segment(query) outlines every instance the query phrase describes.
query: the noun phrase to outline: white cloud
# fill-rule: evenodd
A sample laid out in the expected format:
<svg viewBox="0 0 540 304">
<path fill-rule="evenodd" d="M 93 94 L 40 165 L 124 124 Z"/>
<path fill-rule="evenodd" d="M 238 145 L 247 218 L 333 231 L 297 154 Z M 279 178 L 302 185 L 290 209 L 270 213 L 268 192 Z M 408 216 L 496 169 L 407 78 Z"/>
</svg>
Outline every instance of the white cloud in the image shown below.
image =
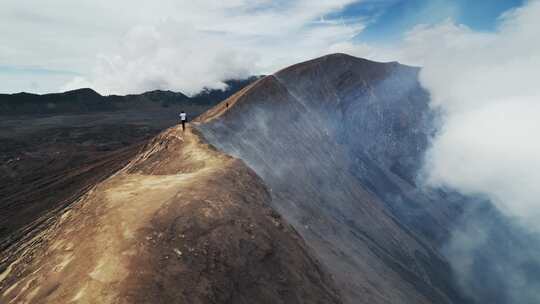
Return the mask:
<svg viewBox="0 0 540 304">
<path fill-rule="evenodd" d="M 433 106 L 442 110 L 444 114 L 443 128 L 434 140 L 427 156 L 426 174 L 428 183 L 435 186 L 444 186 L 457 189 L 465 193 L 486 195 L 503 211 L 540 231 L 538 220 L 540 213 L 540 144 L 538 137 L 540 129 L 540 53 L 540 1 L 532 1 L 523 7 L 502 15 L 498 30 L 493 33 L 479 33 L 449 21 L 433 27 L 420 26 L 409 32 L 399 51 L 399 56 L 407 62 L 422 64 L 421 82 L 431 93 Z"/>
<path fill-rule="evenodd" d="M 119 94 L 134 93 L 154 89 L 171 89 L 193 94 L 205 86 L 222 88 L 224 79 L 259 73 L 269 73 L 286 65 L 327 53 L 334 44 L 349 40 L 363 28 L 362 20 L 334 20 L 320 22 L 324 16 L 342 9 L 356 0 L 313 0 L 277 1 L 264 0 L 192 1 L 183 0 L 141 1 L 127 1 L 83 0 L 79 1 L 55 0 L 46 3 L 38 0 L 25 1 L 5 0 L 0 11 L 0 19 L 10 26 L 0 27 L 0 65 L 24 66 L 29 65 L 57 69 L 77 71 L 85 76 L 73 79 L 61 88 L 70 89 L 84 84 L 92 87 L 105 94 L 115 93 Z M 10 88 L 0 87 L 4 91 Z M 53 91 L 60 88 L 48 88 Z"/>
<path fill-rule="evenodd" d="M 419 25 L 407 32 L 403 40 L 387 46 L 351 43 L 347 41 L 333 45 L 336 51 L 342 50 L 358 56 L 384 61 L 398 60 L 407 64 L 422 66 L 421 81 L 432 97 L 432 106 L 444 113 L 441 130 L 434 139 L 426 157 L 425 180 L 429 185 L 453 188 L 468 194 L 480 194 L 488 197 L 505 213 L 520 220 L 526 225 L 540 231 L 540 153 L 540 142 L 537 138 L 540 131 L 540 38 L 540 1 L 530 1 L 522 7 L 508 12 L 500 17 L 498 29 L 494 32 L 478 32 L 449 20 L 433 26 Z"/>
<path fill-rule="evenodd" d="M 490 33 L 474 31 L 451 20 L 432 26 L 420 25 L 408 32 L 403 40 L 389 46 L 360 45 L 347 42 L 335 46 L 359 56 L 366 56 L 383 61 L 398 60 L 405 63 L 422 66 L 421 81 L 432 97 L 432 106 L 443 112 L 440 131 L 433 140 L 427 154 L 423 173 L 427 186 L 454 188 L 463 193 L 487 197 L 505 214 L 520 224 L 528 233 L 518 236 L 519 232 L 504 241 L 514 242 L 523 237 L 529 242 L 533 241 L 528 234 L 537 235 L 540 231 L 540 154 L 540 84 L 540 1 L 529 1 L 523 7 L 504 14 L 496 31 Z M 497 235 L 509 227 L 495 227 L 502 222 L 492 213 L 478 216 L 472 207 L 446 244 L 445 252 L 464 291 L 480 301 L 493 296 L 493 287 L 499 288 L 496 293 L 508 297 L 500 301 L 511 303 L 539 303 L 537 280 L 530 276 L 538 262 L 535 244 L 530 243 L 530 248 L 516 247 L 516 252 L 507 252 L 509 244 L 492 244 L 493 240 L 509 237 Z"/>
<path fill-rule="evenodd" d="M 440 132 L 433 141 L 427 156 L 425 171 L 427 181 L 430 185 L 455 188 L 465 193 L 486 195 L 503 211 L 539 229 L 540 203 L 540 142 L 537 137 L 540 132 L 540 54 L 540 9 L 540 1 L 531 1 L 522 7 L 508 12 L 501 16 L 498 30 L 491 33 L 477 32 L 449 20 L 433 26 L 419 25 L 408 32 L 403 40 L 389 46 L 379 46 L 346 42 L 334 45 L 337 50 L 341 49 L 358 56 L 384 61 L 398 60 L 404 63 L 422 66 L 421 81 L 432 96 L 432 106 L 443 111 L 444 117 Z"/>
</svg>

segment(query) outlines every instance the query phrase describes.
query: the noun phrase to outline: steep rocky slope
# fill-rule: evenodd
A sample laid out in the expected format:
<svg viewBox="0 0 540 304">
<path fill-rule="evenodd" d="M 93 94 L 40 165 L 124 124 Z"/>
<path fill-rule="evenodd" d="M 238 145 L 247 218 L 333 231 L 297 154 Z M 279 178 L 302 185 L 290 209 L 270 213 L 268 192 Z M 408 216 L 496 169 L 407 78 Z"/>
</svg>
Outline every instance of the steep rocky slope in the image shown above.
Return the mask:
<svg viewBox="0 0 540 304">
<path fill-rule="evenodd" d="M 268 205 L 271 197 L 263 183 L 242 161 L 225 155 L 215 150 L 189 129 L 184 132 L 175 127 L 163 132 L 139 152 L 128 165 L 111 177 L 97 184 L 67 208 L 49 216 L 50 224 L 43 227 L 33 238 L 23 240 L 4 251 L 0 263 L 5 266 L 0 275 L 0 303 L 292 303 L 341 303 L 340 297 L 333 285 L 332 279 L 319 264 L 298 234 Z"/>
<path fill-rule="evenodd" d="M 229 154 L 242 159 L 261 176 L 271 189 L 273 206 L 297 229 L 333 274 L 348 303 L 469 303 L 457 289 L 450 266 L 438 248 L 448 239 L 451 225 L 461 212 L 462 204 L 459 197 L 437 192 L 426 192 L 416 187 L 415 181 L 433 124 L 434 115 L 428 108 L 429 97 L 418 82 L 419 69 L 394 63 L 378 63 L 342 54 L 335 54 L 292 66 L 256 82 L 201 116 L 199 128 L 210 143 Z"/>
</svg>

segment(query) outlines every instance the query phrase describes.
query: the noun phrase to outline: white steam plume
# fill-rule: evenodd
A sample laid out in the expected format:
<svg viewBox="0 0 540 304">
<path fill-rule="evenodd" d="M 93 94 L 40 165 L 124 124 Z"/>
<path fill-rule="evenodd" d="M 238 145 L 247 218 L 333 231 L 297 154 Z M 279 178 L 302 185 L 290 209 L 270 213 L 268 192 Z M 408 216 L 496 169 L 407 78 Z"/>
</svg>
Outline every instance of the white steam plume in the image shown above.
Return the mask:
<svg viewBox="0 0 540 304">
<path fill-rule="evenodd" d="M 446 245 L 445 252 L 464 291 L 481 303 L 540 303 L 538 264 L 538 237 L 540 230 L 540 1 L 529 1 L 522 7 L 501 15 L 497 30 L 491 33 L 477 32 L 450 20 L 434 26 L 418 26 L 407 33 L 403 41 L 393 48 L 383 48 L 370 45 L 354 45 L 346 42 L 338 47 L 360 56 L 367 56 L 383 61 L 398 60 L 405 63 L 422 66 L 421 83 L 431 94 L 433 107 L 442 112 L 441 126 L 427 153 L 422 177 L 429 186 L 451 188 L 463 193 L 488 198 L 507 216 L 518 221 L 500 219 L 494 211 L 488 213 L 472 204 Z"/>
<path fill-rule="evenodd" d="M 538 138 L 540 129 L 540 0 L 528 1 L 523 7 L 507 12 L 500 17 L 498 29 L 493 33 L 477 32 L 450 20 L 434 26 L 419 25 L 408 32 L 403 40 L 391 48 L 345 43 L 334 47 L 359 56 L 365 56 L 383 61 L 398 60 L 403 63 L 422 66 L 421 83 L 431 94 L 432 106 L 442 112 L 441 128 L 427 154 L 423 177 L 429 185 L 453 188 L 467 194 L 483 195 L 490 199 L 506 214 L 520 219 L 540 232 L 540 142 Z"/>
<path fill-rule="evenodd" d="M 475 33 L 464 27 L 457 26 L 449 22 L 433 28 L 418 28 L 409 33 L 406 41 L 414 52 L 413 46 L 429 50 L 415 55 L 423 57 L 422 83 L 431 92 L 433 105 L 440 108 L 444 114 L 444 124 L 427 155 L 427 180 L 431 185 L 453 187 L 465 193 L 486 195 L 504 212 L 540 229 L 538 218 L 540 214 L 540 141 L 538 137 L 540 131 L 540 1 L 534 1 L 523 7 L 502 15 L 499 30 L 492 34 Z"/>
</svg>

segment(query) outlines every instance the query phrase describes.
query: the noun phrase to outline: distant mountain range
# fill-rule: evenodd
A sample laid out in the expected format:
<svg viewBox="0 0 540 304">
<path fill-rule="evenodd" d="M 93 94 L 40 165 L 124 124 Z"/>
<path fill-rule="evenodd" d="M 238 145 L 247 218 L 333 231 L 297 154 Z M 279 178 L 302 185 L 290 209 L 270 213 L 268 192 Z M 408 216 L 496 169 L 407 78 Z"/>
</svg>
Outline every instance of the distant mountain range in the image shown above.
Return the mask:
<svg viewBox="0 0 540 304">
<path fill-rule="evenodd" d="M 68 114 L 86 113 L 134 109 L 147 109 L 186 105 L 209 105 L 221 100 L 225 99 L 243 87 L 260 78 L 260 76 L 253 76 L 245 79 L 224 81 L 227 85 L 226 90 L 205 89 L 198 94 L 190 97 L 180 92 L 166 91 L 159 90 L 151 91 L 140 94 L 134 94 L 122 96 L 116 95 L 103 96 L 89 88 L 85 88 L 59 93 L 46 94 L 42 95 L 28 93 L 4 94 L 0 94 L 0 116 L 5 115 L 32 115 L 55 114 Z"/>
</svg>

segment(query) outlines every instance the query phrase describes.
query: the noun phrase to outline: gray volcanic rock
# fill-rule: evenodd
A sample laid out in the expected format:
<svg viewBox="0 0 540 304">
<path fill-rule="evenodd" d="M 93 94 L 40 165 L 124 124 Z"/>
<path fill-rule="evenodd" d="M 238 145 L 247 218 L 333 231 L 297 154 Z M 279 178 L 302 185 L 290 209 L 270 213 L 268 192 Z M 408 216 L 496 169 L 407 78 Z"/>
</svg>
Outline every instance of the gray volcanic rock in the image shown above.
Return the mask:
<svg viewBox="0 0 540 304">
<path fill-rule="evenodd" d="M 442 193 L 425 193 L 416 188 L 414 178 L 421 164 L 435 116 L 428 108 L 429 95 L 418 83 L 419 69 L 394 63 L 378 63 L 341 54 L 334 54 L 289 67 L 256 82 L 201 116 L 199 128 L 210 143 L 229 154 L 242 159 L 261 176 L 271 190 L 273 205 L 301 234 L 333 274 L 348 303 L 468 303 L 455 286 L 450 266 L 438 250 L 440 244 L 449 237 L 450 226 L 460 213 L 462 203 L 458 197 L 447 197 L 444 204 L 434 204 L 443 200 Z"/>
</svg>

